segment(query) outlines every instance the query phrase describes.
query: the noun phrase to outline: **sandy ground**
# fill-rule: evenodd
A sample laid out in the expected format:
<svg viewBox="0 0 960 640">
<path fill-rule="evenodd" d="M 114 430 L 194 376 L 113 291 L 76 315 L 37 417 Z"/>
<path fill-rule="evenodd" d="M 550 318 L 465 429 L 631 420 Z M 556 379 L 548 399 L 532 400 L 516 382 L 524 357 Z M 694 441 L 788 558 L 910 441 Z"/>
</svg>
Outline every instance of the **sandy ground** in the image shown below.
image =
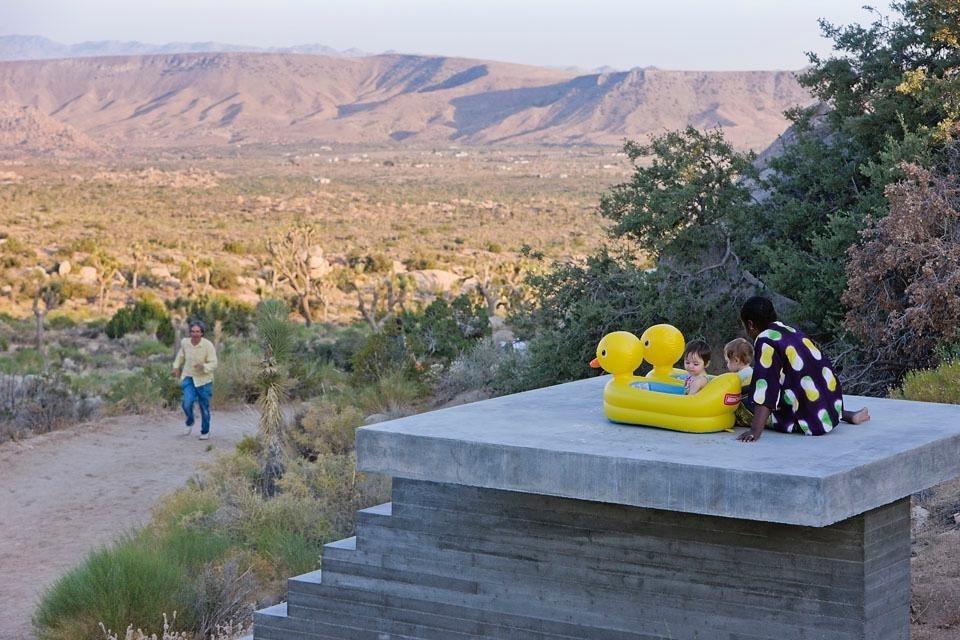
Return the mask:
<svg viewBox="0 0 960 640">
<path fill-rule="evenodd" d="M 124 533 L 149 521 L 151 507 L 163 496 L 182 486 L 197 471 L 199 462 L 212 460 L 217 453 L 232 447 L 243 435 L 256 433 L 258 415 L 253 409 L 214 412 L 210 441 L 198 441 L 199 423 L 191 436 L 182 436 L 182 414 L 172 412 L 149 416 L 123 416 L 15 442 L 0 444 L 0 640 L 34 640 L 30 619 L 39 596 L 62 574 L 79 563 L 89 551 L 109 544 Z"/>
<path fill-rule="evenodd" d="M 38 597 L 63 573 L 78 564 L 89 551 L 111 543 L 119 536 L 149 520 L 151 507 L 163 496 L 181 486 L 197 472 L 198 464 L 233 446 L 243 435 L 256 432 L 258 414 L 253 409 L 215 412 L 211 441 L 197 441 L 197 427 L 189 438 L 181 435 L 182 423 L 179 413 L 112 418 L 54 433 L 0 445 L 0 640 L 35 640 L 29 620 Z M 960 640 L 960 485 L 960 479 L 933 489 L 915 509 L 913 537 L 911 619 L 913 640 Z"/>
</svg>

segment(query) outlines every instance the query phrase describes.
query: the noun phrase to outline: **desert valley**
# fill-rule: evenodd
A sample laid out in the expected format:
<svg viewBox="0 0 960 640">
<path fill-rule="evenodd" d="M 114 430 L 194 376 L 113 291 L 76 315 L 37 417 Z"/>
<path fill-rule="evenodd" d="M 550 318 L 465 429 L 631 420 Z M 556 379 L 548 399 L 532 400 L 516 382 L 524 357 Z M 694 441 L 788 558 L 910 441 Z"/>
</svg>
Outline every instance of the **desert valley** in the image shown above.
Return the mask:
<svg viewBox="0 0 960 640">
<path fill-rule="evenodd" d="M 0 464 L 0 505 L 0 566 L 0 605 L 9 606 L 0 639 L 33 640 L 104 637 L 89 614 L 69 611 L 69 591 L 49 595 L 56 578 L 131 527 L 146 526 L 115 544 L 131 554 L 193 540 L 200 549 L 178 580 L 211 606 L 182 616 L 187 634 L 162 638 L 240 637 L 248 631 L 251 609 L 282 600 L 286 577 L 315 568 L 321 544 L 351 533 L 357 509 L 386 500 L 383 483 L 354 469 L 353 430 L 363 424 L 532 388 L 536 379 L 518 374 L 543 300 L 560 300 L 564 282 L 553 274 L 605 273 L 612 254 L 640 273 L 656 271 L 658 254 L 613 235 L 601 202 L 653 160 L 633 154 L 635 148 L 687 127 L 717 133 L 746 161 L 779 155 L 792 120 L 784 113 L 818 104 L 793 71 L 571 70 L 453 57 L 308 50 L 132 53 L 92 42 L 82 51 L 35 40 L 0 37 Z M 960 572 L 952 568 L 960 540 L 960 485 L 954 482 L 914 496 L 911 619 L 915 640 L 947 640 L 960 634 Z M 189 318 L 208 320 L 222 357 L 213 409 L 235 420 L 222 442 L 179 455 L 179 390 L 168 371 Z M 32 565 L 23 554 L 40 555 L 36 541 L 18 535 L 5 507 L 21 510 L 30 527 L 86 526 Z M 271 414 L 286 425 L 286 475 L 265 489 L 270 445 L 259 439 Z M 67 465 L 72 455 L 85 456 L 84 475 L 68 493 L 54 485 L 74 482 L 66 472 L 46 473 L 37 464 Z M 117 481 L 97 468 L 120 472 L 152 505 L 112 489 Z M 126 471 L 103 447 L 139 450 Z M 163 635 L 159 625 L 124 611 L 124 620 Z M 171 469 L 157 469 L 164 454 L 183 456 Z M 28 480 L 51 494 L 39 493 L 23 496 Z M 184 605 L 175 588 L 164 606 Z M 105 512 L 83 515 L 87 500 Z M 599 283 L 597 299 L 612 295 Z"/>
</svg>

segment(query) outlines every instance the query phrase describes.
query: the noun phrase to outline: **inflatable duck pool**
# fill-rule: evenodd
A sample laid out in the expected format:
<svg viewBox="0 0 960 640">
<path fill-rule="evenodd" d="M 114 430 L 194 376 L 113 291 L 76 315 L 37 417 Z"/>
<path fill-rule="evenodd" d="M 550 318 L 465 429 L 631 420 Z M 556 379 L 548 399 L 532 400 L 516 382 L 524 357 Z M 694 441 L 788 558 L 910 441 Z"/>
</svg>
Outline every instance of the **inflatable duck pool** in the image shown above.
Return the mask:
<svg viewBox="0 0 960 640">
<path fill-rule="evenodd" d="M 683 395 L 683 382 L 687 372 L 672 367 L 683 354 L 684 340 L 680 331 L 671 325 L 661 324 L 650 327 L 638 338 L 630 332 L 618 331 L 605 335 L 597 346 L 596 357 L 590 364 L 612 374 L 612 379 L 605 385 L 603 397 L 605 415 L 613 422 L 651 426 L 687 432 L 703 433 L 731 430 L 734 423 L 734 413 L 740 401 L 741 387 L 738 374 L 727 373 L 714 377 L 695 395 Z M 635 376 L 634 372 L 645 359 L 654 367 L 646 376 Z"/>
</svg>

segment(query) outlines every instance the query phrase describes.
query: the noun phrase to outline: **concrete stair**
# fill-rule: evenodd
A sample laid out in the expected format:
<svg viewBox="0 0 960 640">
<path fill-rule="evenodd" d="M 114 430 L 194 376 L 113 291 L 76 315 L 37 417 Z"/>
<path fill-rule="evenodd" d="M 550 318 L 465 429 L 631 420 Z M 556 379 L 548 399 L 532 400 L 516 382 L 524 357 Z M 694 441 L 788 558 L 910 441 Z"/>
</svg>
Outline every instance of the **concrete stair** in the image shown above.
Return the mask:
<svg viewBox="0 0 960 640">
<path fill-rule="evenodd" d="M 865 617 L 877 618 L 882 638 L 883 605 L 910 596 L 902 592 L 903 544 L 909 544 L 909 503 L 897 504 L 825 528 L 801 527 L 680 513 L 454 485 L 395 479 L 391 502 L 358 512 L 357 535 L 325 546 L 320 570 L 289 579 L 287 602 L 255 613 L 254 640 L 462 640 L 485 639 L 534 640 L 663 640 L 680 637 L 725 640 L 865 640 L 861 632 Z M 864 582 L 881 596 L 864 603 Z"/>
</svg>

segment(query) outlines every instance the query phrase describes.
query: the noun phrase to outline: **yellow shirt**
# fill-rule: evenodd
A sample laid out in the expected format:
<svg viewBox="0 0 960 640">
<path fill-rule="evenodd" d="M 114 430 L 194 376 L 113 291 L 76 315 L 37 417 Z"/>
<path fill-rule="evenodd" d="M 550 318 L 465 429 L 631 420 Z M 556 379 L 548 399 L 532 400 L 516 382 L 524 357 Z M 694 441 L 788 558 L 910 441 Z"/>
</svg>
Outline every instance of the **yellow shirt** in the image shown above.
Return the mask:
<svg viewBox="0 0 960 640">
<path fill-rule="evenodd" d="M 189 338 L 183 338 L 172 368 L 181 370 L 180 381 L 187 377 L 192 377 L 195 386 L 202 386 L 213 381 L 213 372 L 216 368 L 218 363 L 215 347 L 208 339 L 202 337 L 198 345 L 194 346 Z"/>
</svg>

